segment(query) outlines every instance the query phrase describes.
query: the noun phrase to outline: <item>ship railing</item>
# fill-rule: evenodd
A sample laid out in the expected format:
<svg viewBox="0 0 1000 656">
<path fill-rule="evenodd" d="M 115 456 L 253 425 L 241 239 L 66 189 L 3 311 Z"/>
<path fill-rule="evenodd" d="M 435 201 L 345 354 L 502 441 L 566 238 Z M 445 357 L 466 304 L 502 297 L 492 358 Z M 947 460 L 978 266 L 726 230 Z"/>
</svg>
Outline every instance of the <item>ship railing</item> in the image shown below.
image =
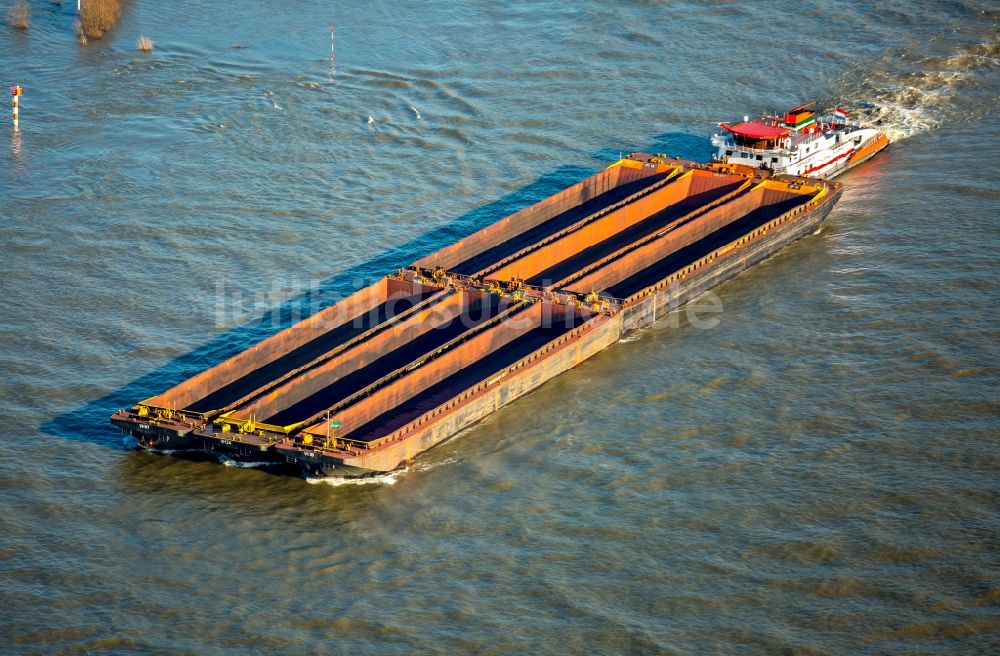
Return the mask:
<svg viewBox="0 0 1000 656">
<path fill-rule="evenodd" d="M 773 155 L 775 152 L 787 154 L 792 154 L 792 149 L 781 148 L 767 149 L 757 148 L 735 145 L 731 146 L 734 151 L 746 151 L 754 154 L 769 155 Z M 726 147 L 730 147 L 728 143 Z"/>
<path fill-rule="evenodd" d="M 776 152 L 791 154 L 800 146 L 809 144 L 827 135 L 821 130 L 811 134 L 803 132 L 795 134 L 791 136 L 791 148 L 775 148 L 771 149 L 763 148 L 757 148 L 735 144 L 735 142 L 729 141 L 722 144 L 727 148 L 731 147 L 733 150 L 746 151 L 755 154 L 772 154 Z"/>
<path fill-rule="evenodd" d="M 792 145 L 796 146 L 808 144 L 826 135 L 824 131 L 817 129 L 815 133 L 801 132 L 797 133 L 792 136 Z"/>
</svg>

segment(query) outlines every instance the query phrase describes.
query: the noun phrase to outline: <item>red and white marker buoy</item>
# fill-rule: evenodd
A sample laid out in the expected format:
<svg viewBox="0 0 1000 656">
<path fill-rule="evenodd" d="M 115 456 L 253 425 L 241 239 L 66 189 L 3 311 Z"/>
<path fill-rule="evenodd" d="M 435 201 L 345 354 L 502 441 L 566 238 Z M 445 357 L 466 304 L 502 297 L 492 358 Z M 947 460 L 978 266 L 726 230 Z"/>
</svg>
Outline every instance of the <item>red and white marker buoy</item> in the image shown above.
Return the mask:
<svg viewBox="0 0 1000 656">
<path fill-rule="evenodd" d="M 12 110 L 12 114 L 14 131 L 19 131 L 19 98 L 22 94 L 23 90 L 21 86 L 11 87 L 13 105 Z"/>
</svg>

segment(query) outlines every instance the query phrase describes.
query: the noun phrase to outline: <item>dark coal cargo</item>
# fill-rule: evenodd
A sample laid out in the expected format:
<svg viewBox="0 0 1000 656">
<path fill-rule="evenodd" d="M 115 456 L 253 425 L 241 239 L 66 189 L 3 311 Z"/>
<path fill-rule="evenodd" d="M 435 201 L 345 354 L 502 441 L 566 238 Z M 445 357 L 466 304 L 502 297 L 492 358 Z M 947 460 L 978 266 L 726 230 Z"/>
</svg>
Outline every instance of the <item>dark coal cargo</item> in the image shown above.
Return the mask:
<svg viewBox="0 0 1000 656">
<path fill-rule="evenodd" d="M 230 460 L 294 471 L 307 477 L 362 476 L 391 471 L 635 331 L 815 229 L 842 195 L 840 183 L 803 178 L 726 162 L 704 164 L 638 152 L 577 183 L 429 255 L 168 390 L 114 414 L 110 421 L 137 438 L 141 448 L 160 451 L 195 450 L 211 452 Z"/>
</svg>

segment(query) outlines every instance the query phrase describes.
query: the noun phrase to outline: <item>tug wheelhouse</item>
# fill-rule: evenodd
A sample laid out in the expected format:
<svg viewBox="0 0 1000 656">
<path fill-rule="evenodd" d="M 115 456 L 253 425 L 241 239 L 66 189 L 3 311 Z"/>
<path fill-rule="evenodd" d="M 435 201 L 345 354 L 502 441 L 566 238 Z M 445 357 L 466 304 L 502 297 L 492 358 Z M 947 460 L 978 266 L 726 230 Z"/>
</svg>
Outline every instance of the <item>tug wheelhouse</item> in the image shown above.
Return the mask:
<svg viewBox="0 0 1000 656">
<path fill-rule="evenodd" d="M 744 117 L 744 121 L 735 124 L 719 123 L 725 134 L 714 134 L 711 141 L 718 149 L 714 160 L 759 168 L 787 174 L 830 178 L 868 159 L 889 144 L 888 137 L 876 129 L 863 127 L 847 120 L 847 111 L 838 107 L 828 116 L 819 116 L 810 108 L 816 103 L 807 103 L 788 111 L 784 116 L 766 115 L 754 120 Z"/>
</svg>

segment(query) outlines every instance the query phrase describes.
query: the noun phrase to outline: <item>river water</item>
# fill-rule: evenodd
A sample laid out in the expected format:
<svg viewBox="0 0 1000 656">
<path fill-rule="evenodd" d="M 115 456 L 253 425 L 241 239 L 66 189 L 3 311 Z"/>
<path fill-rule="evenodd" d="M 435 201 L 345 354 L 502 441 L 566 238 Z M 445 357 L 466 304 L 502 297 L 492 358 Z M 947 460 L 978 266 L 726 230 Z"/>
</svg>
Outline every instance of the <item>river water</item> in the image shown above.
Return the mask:
<svg viewBox="0 0 1000 656">
<path fill-rule="evenodd" d="M 347 653 L 982 654 L 1000 652 L 1000 362 L 996 321 L 1000 127 L 1000 13 L 991 2 L 827 2 L 791 7 L 752 3 L 359 3 L 126 2 L 122 23 L 106 39 L 81 46 L 73 39 L 74 4 L 38 1 L 26 34 L 3 28 L 0 57 L 6 85 L 23 85 L 22 130 L 0 149 L 0 617 L 0 652 L 7 654 L 280 654 Z M 696 329 L 682 313 L 608 350 L 391 475 L 360 484 L 329 484 L 131 451 L 106 420 L 113 411 L 163 390 L 317 306 L 600 169 L 623 152 L 640 149 L 706 159 L 713 123 L 813 99 L 861 109 L 898 139 L 884 155 L 841 178 L 847 190 L 823 229 L 716 290 L 725 308 L 715 329 Z M 135 51 L 140 32 L 156 41 L 154 53 Z M 329 60 L 329 24 L 336 23 L 336 65 Z"/>
</svg>

